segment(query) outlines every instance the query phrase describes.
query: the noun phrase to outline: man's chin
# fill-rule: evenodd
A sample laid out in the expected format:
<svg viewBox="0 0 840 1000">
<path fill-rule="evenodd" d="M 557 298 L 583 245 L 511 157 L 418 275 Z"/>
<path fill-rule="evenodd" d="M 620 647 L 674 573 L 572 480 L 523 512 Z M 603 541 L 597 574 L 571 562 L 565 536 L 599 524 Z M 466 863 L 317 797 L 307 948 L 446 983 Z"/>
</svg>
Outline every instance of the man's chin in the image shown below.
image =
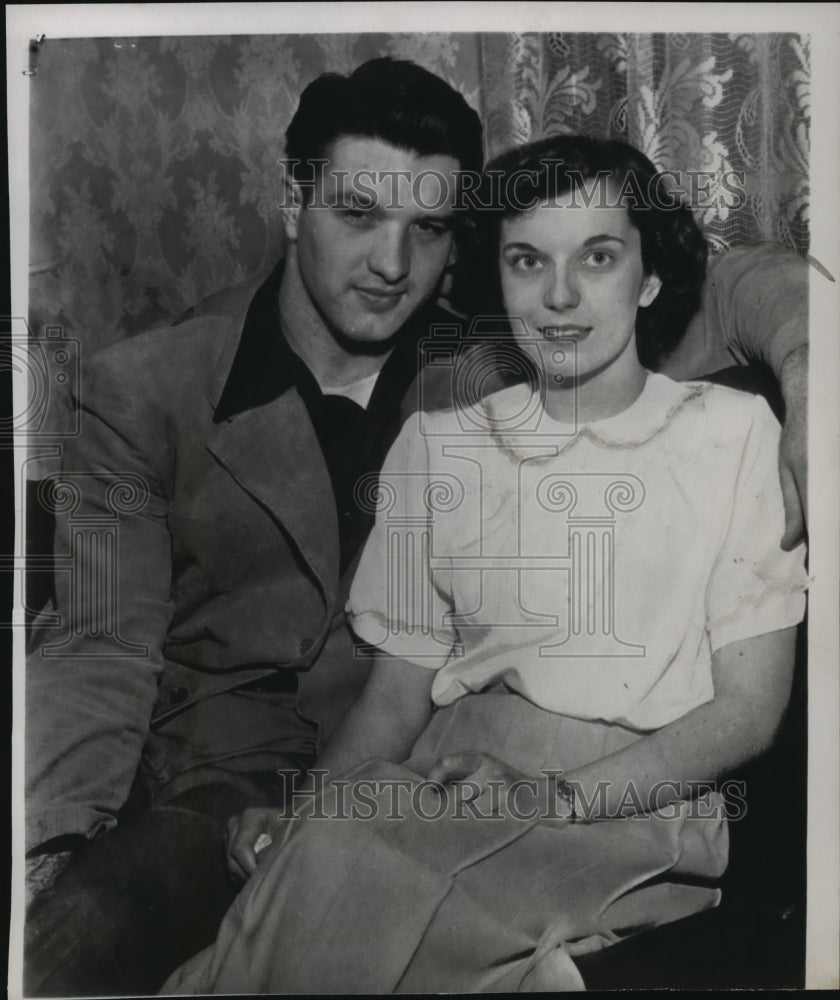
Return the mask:
<svg viewBox="0 0 840 1000">
<path fill-rule="evenodd" d="M 375 356 L 392 350 L 407 321 L 404 317 L 401 322 L 370 326 L 361 324 L 351 330 L 333 328 L 333 335 L 344 350 L 352 354 L 365 354 Z"/>
</svg>

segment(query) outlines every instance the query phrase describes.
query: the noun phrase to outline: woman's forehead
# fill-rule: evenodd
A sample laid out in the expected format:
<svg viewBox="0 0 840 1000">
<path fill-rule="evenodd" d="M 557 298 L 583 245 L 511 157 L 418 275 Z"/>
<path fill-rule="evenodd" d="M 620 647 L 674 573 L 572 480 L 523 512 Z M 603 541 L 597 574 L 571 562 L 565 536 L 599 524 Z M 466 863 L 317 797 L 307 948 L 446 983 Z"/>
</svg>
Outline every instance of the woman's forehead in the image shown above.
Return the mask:
<svg viewBox="0 0 840 1000">
<path fill-rule="evenodd" d="M 595 198 L 586 205 L 579 192 L 571 191 L 548 200 L 543 201 L 529 210 L 506 216 L 502 224 L 502 242 L 520 241 L 535 244 L 560 245 L 581 243 L 600 236 L 618 239 L 625 243 L 634 244 L 639 238 L 638 231 L 631 221 L 627 209 L 615 201 Z"/>
</svg>

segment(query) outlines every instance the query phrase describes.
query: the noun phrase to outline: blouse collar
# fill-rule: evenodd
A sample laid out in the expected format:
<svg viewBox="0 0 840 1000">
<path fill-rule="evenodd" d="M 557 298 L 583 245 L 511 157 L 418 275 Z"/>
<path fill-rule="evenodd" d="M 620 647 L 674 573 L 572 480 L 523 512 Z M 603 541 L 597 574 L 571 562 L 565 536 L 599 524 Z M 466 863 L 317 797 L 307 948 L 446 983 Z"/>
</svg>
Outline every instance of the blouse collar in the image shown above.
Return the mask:
<svg viewBox="0 0 840 1000">
<path fill-rule="evenodd" d="M 606 418 L 576 425 L 556 421 L 545 412 L 540 392 L 525 383 L 511 386 L 482 399 L 474 408 L 473 417 L 475 422 L 484 421 L 490 434 L 505 449 L 519 451 L 549 437 L 562 454 L 580 440 L 588 440 L 610 447 L 642 444 L 654 437 L 668 424 L 672 416 L 690 400 L 705 391 L 701 383 L 678 383 L 661 374 L 649 372 L 642 392 L 630 406 L 621 412 Z"/>
</svg>

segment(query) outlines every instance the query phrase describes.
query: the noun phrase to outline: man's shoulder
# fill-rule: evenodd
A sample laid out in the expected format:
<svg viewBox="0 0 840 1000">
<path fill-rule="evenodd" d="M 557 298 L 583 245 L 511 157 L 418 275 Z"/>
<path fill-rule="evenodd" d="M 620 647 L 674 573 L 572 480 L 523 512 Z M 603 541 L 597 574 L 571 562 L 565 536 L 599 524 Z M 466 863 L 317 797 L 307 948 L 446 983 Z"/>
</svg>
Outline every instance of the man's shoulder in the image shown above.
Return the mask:
<svg viewBox="0 0 840 1000">
<path fill-rule="evenodd" d="M 271 270 L 263 270 L 239 282 L 216 291 L 205 297 L 172 320 L 171 326 L 178 328 L 209 318 L 232 319 L 243 317 L 258 290 L 271 274 Z"/>
<path fill-rule="evenodd" d="M 212 294 L 183 313 L 143 332 L 131 336 L 98 352 L 85 367 L 93 378 L 104 376 L 125 381 L 139 379 L 157 384 L 176 378 L 183 384 L 201 379 L 202 374 L 215 370 L 221 358 L 235 348 L 249 305 L 267 274 L 263 273 Z"/>
</svg>

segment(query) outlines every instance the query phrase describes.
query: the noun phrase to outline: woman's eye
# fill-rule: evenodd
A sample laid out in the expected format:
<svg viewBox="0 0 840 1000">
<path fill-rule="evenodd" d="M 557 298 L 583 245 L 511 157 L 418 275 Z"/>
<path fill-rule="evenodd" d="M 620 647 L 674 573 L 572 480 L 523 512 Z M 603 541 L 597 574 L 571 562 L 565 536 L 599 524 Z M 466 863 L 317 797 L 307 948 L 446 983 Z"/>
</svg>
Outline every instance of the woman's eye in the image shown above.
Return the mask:
<svg viewBox="0 0 840 1000">
<path fill-rule="evenodd" d="M 584 261 L 591 266 L 598 267 L 603 267 L 614 261 L 612 254 L 604 250 L 594 250 L 585 256 Z"/>
</svg>

